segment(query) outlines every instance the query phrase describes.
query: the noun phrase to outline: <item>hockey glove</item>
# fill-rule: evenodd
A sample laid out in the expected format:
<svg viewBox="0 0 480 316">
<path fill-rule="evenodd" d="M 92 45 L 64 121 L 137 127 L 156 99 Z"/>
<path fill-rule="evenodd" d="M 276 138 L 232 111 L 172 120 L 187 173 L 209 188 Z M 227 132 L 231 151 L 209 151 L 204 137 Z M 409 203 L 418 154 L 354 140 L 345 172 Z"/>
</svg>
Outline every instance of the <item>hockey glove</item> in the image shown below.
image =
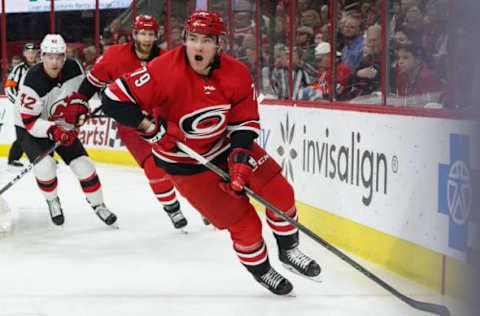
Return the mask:
<svg viewBox="0 0 480 316">
<path fill-rule="evenodd" d="M 61 126 L 57 125 L 53 125 L 47 130 L 47 134 L 50 139 L 56 142 L 59 141 L 61 142 L 62 146 L 69 146 L 73 144 L 78 135 L 78 131 L 76 130 L 67 130 L 69 131 L 64 130 Z"/>
<path fill-rule="evenodd" d="M 144 132 L 140 132 L 140 136 L 145 140 L 150 143 L 161 151 L 171 151 L 175 149 L 176 145 L 176 141 L 180 141 L 185 142 L 186 138 L 184 133 L 177 127 L 175 123 L 166 121 L 158 116 L 153 118 L 152 125 L 149 130 Z"/>
<path fill-rule="evenodd" d="M 86 121 L 89 110 L 88 100 L 86 96 L 78 93 L 74 93 L 65 99 L 66 107 L 64 114 L 64 118 L 65 122 L 73 125 L 77 127 L 82 126 Z"/>
<path fill-rule="evenodd" d="M 250 151 L 240 148 L 235 148 L 230 154 L 228 159 L 228 163 L 230 175 L 230 182 L 220 182 L 219 184 L 222 190 L 223 190 L 234 197 L 238 197 L 245 194 L 244 192 L 244 188 L 249 182 L 250 177 L 252 173 L 256 170 L 257 166 L 257 162 L 251 155 Z"/>
</svg>

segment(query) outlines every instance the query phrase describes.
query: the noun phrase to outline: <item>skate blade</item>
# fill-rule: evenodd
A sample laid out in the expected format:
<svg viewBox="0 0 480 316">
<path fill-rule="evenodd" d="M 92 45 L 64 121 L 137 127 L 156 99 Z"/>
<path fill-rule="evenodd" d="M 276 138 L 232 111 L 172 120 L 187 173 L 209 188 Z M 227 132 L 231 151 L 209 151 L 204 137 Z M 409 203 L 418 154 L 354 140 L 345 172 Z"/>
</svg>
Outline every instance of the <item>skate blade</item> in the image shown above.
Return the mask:
<svg viewBox="0 0 480 316">
<path fill-rule="evenodd" d="M 114 223 L 110 225 L 107 225 L 108 227 L 114 230 L 119 230 L 120 227 L 119 227 L 117 223 Z"/>
<path fill-rule="evenodd" d="M 290 265 L 283 263 L 282 264 L 286 269 L 295 274 L 302 277 L 307 279 L 318 283 L 322 283 L 323 281 L 321 271 L 320 274 L 317 276 L 312 277 L 304 275 L 299 272 L 294 268 Z"/>
<path fill-rule="evenodd" d="M 297 297 L 296 293 L 294 289 L 291 289 L 293 290 L 289 293 L 284 295 L 282 295 L 280 296 L 287 297 Z"/>
<path fill-rule="evenodd" d="M 180 228 L 176 229 L 178 232 L 184 235 L 187 235 L 188 233 L 188 231 L 184 228 Z"/>
</svg>

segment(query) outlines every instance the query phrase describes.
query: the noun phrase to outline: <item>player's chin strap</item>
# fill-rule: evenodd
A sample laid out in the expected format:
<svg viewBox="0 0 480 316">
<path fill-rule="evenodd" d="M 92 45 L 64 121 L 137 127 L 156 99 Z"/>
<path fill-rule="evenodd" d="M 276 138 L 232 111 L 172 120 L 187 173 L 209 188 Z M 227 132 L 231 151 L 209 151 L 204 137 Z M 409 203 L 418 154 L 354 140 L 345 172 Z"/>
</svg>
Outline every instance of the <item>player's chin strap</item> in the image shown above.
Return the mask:
<svg viewBox="0 0 480 316">
<path fill-rule="evenodd" d="M 61 145 L 61 141 L 58 141 L 54 143 L 51 148 L 42 153 L 38 156 L 26 167 L 12 180 L 8 183 L 2 188 L 0 190 L 0 195 L 2 194 L 11 187 L 17 182 L 26 174 L 33 169 L 34 166 L 40 162 L 40 161 L 53 152 Z"/>
<path fill-rule="evenodd" d="M 443 316 L 451 316 L 447 306 L 430 303 L 415 300 L 399 292 L 391 286 L 359 264 L 337 248 L 317 235 L 300 223 L 295 221 L 279 209 L 264 199 L 249 188 L 245 187 L 246 194 L 255 199 L 266 207 L 270 209 L 279 216 L 300 230 L 312 239 L 336 255 L 341 259 L 352 266 L 370 279 L 407 304 L 416 309 Z M 228 182 L 230 180 L 230 176 L 224 171 L 204 157 L 193 150 L 182 142 L 177 141 L 177 147 L 188 155 L 202 164 Z"/>
</svg>

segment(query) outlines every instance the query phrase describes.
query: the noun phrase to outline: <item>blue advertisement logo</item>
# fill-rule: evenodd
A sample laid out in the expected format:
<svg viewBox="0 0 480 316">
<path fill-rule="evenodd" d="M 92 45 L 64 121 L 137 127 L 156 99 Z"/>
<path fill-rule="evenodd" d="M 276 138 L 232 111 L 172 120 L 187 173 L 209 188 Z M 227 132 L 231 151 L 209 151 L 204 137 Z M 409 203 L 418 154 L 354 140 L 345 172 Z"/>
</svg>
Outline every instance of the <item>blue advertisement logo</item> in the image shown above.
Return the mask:
<svg viewBox="0 0 480 316">
<path fill-rule="evenodd" d="M 468 237 L 468 224 L 472 209 L 472 184 L 479 172 L 470 169 L 470 141 L 468 136 L 457 134 L 450 134 L 450 164 L 439 164 L 438 201 L 438 212 L 449 216 L 448 247 L 461 251 L 465 251 L 467 247 Z"/>
</svg>

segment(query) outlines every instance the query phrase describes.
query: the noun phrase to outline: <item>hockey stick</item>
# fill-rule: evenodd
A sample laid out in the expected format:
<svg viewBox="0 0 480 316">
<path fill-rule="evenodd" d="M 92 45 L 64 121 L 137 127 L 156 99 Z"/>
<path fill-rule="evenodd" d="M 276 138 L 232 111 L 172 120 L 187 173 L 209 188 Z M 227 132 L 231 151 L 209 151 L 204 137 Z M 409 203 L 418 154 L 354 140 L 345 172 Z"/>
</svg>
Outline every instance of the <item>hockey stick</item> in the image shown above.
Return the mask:
<svg viewBox="0 0 480 316">
<path fill-rule="evenodd" d="M 17 182 L 26 174 L 33 169 L 33 167 L 37 164 L 44 158 L 48 155 L 55 151 L 61 144 L 61 143 L 62 142 L 58 141 L 54 143 L 51 148 L 42 153 L 38 156 L 26 167 L 12 180 L 8 183 L 1 189 L 0 190 L 0 195 L 2 194 Z"/>
<path fill-rule="evenodd" d="M 427 312 L 443 316 L 451 316 L 447 306 L 430 303 L 415 300 L 401 293 L 385 282 L 334 246 L 317 235 L 300 223 L 295 221 L 280 210 L 257 194 L 249 188 L 245 187 L 246 193 L 274 212 L 295 227 L 336 255 L 341 259 L 352 266 L 367 277 L 407 304 L 416 309 Z M 183 151 L 225 180 L 229 181 L 230 177 L 226 172 L 181 142 L 177 141 L 176 143 L 179 149 Z"/>
</svg>

